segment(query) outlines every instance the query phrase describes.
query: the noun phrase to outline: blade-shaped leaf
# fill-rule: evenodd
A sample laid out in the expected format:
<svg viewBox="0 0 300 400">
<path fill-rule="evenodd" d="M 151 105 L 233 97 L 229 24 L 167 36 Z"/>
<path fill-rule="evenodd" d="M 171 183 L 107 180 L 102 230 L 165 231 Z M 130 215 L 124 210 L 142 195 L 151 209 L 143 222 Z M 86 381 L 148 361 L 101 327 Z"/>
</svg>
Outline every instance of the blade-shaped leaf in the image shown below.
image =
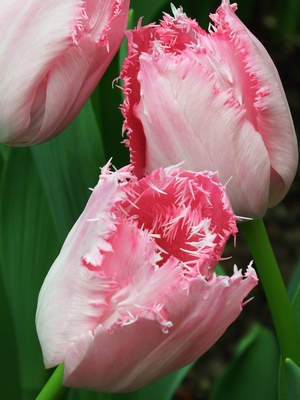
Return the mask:
<svg viewBox="0 0 300 400">
<path fill-rule="evenodd" d="M 298 262 L 298 263 L 296 266 L 289 284 L 288 289 L 288 295 L 291 303 L 292 303 L 300 284 L 300 262 Z M 300 330 L 299 328 L 299 332 L 300 334 Z"/>
<path fill-rule="evenodd" d="M 279 352 L 274 334 L 269 330 L 260 326 L 255 326 L 239 344 L 235 355 L 232 361 L 214 386 L 211 395 L 210 400 L 231 400 L 235 399 L 252 400 L 275 400 L 277 397 L 277 382 L 279 363 Z"/>
<path fill-rule="evenodd" d="M 16 343 L 15 330 L 7 296 L 3 280 L 2 271 L 0 267 L 0 319 L 1 323 L 0 334 L 0 391 L 2 399 L 19 399 L 21 396 L 20 380 L 18 366 L 18 357 Z"/>
<path fill-rule="evenodd" d="M 293 299 L 292 306 L 293 313 L 296 325 L 296 327 L 298 331 L 299 339 L 300 337 L 300 283 L 298 283 L 298 288 L 297 288 Z"/>
<path fill-rule="evenodd" d="M 123 94 L 121 89 L 115 85 L 112 84 L 120 74 L 119 61 L 119 52 L 114 58 L 91 98 L 102 136 L 103 143 L 107 157 L 113 159 L 113 164 L 118 168 L 128 164 L 129 162 L 129 152 L 125 145 L 121 143 L 123 141 L 122 132 L 123 118 L 119 107 L 123 100 L 122 96 Z M 118 84 L 122 84 L 119 81 Z"/>
<path fill-rule="evenodd" d="M 32 153 L 38 169 L 44 189 L 48 199 L 57 230 L 62 241 L 64 240 L 67 234 L 82 211 L 90 195 L 89 188 L 95 186 L 98 180 L 99 172 L 99 168 L 109 160 L 105 160 L 101 139 L 95 116 L 89 100 L 78 116 L 66 130 L 59 136 L 48 142 L 31 148 Z"/>
<path fill-rule="evenodd" d="M 138 391 L 138 395 L 137 400 L 151 400 L 156 398 L 158 399 L 171 400 L 178 387 L 186 375 L 195 363 L 192 363 L 181 369 L 167 375 L 157 381 Z"/>
<path fill-rule="evenodd" d="M 118 56 L 119 70 L 120 72 L 122 69 L 123 63 L 125 58 L 126 58 L 128 50 L 127 38 L 125 36 L 121 44 L 120 48 L 118 52 Z M 128 30 L 133 29 L 134 29 L 134 10 L 130 8 L 128 16 L 128 21 L 127 28 Z M 124 96 L 122 96 L 122 99 L 124 99 Z"/>
<path fill-rule="evenodd" d="M 9 146 L 1 145 L 0 143 L 0 181 L 2 176 L 2 175 L 5 165 L 5 163 L 7 159 L 9 154 L 10 148 Z M 0 200 L 1 202 L 1 198 Z"/>
<path fill-rule="evenodd" d="M 288 400 L 299 400 L 300 398 L 300 368 L 290 359 L 286 359 L 285 362 L 285 369 L 287 386 L 288 396 Z"/>
<path fill-rule="evenodd" d="M 292 299 L 292 309 L 296 326 L 298 333 L 300 339 L 300 265 L 299 263 L 295 270 L 288 290 L 289 298 Z M 287 400 L 286 394 L 288 387 L 289 383 L 287 380 L 287 371 L 292 372 L 292 367 L 286 365 L 281 358 L 280 368 L 279 385 L 279 400 Z"/>
<path fill-rule="evenodd" d="M 35 316 L 37 297 L 44 278 L 59 250 L 59 242 L 45 195 L 29 149 L 12 148 L 6 163 L 1 187 L 0 224 L 0 241 L 2 274 L 9 305 L 11 309 L 16 335 L 17 348 L 19 360 L 22 394 L 22 399 L 32 399 L 41 388 L 48 376 L 48 372 L 44 370 L 41 352 L 35 329 Z"/>
</svg>

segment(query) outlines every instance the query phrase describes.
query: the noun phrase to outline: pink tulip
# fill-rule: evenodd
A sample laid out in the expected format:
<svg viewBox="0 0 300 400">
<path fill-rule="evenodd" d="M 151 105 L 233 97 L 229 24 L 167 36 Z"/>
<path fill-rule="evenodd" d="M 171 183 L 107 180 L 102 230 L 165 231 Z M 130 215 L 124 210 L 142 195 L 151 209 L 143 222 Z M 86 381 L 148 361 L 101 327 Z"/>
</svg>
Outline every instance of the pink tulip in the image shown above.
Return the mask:
<svg viewBox="0 0 300 400">
<path fill-rule="evenodd" d="M 27 0 L 24 4 L 17 0 L 1 0 L 0 27 L 1 36 L 0 59 L 1 70 L 0 91 L 0 143 L 19 146 L 30 145 L 43 142 L 53 137 L 66 128 L 79 112 L 93 91 L 116 53 L 123 38 L 127 22 L 129 0 Z"/>
<path fill-rule="evenodd" d="M 280 202 L 287 192 L 295 175 L 298 158 L 297 141 L 291 116 L 283 88 L 275 66 L 262 44 L 252 35 L 235 14 L 236 4 L 230 5 L 229 0 L 223 0 L 216 13 L 209 16 L 215 25 L 210 25 L 208 33 L 201 29 L 196 22 L 185 15 L 182 9 L 172 8 L 175 17 L 165 14 L 159 26 L 153 24 L 127 32 L 129 50 L 121 75 L 124 81 L 125 101 L 122 108 L 125 119 L 124 128 L 128 134 L 127 144 L 130 148 L 135 173 L 140 177 L 162 166 L 166 166 L 185 161 L 185 167 L 194 171 L 209 170 L 218 171 L 221 184 L 228 184 L 227 191 L 236 214 L 255 218 L 263 216 L 268 208 Z"/>
<path fill-rule="evenodd" d="M 46 367 L 52 367 L 64 362 L 64 385 L 106 392 L 121 392 L 135 390 L 174 370 L 187 365 L 209 349 L 241 312 L 244 298 L 258 282 L 254 269 L 250 266 L 244 276 L 235 266 L 233 277 L 217 276 L 213 270 L 220 257 L 228 237 L 237 232 L 236 221 L 224 188 L 219 183 L 217 175 L 209 172 L 195 173 L 176 166 L 157 170 L 139 181 L 132 173 L 132 167 L 128 166 L 111 173 L 107 164 L 102 170 L 98 184 L 94 189 L 85 209 L 69 234 L 58 257 L 47 275 L 39 296 L 36 320 L 38 335 L 42 348 Z"/>
</svg>

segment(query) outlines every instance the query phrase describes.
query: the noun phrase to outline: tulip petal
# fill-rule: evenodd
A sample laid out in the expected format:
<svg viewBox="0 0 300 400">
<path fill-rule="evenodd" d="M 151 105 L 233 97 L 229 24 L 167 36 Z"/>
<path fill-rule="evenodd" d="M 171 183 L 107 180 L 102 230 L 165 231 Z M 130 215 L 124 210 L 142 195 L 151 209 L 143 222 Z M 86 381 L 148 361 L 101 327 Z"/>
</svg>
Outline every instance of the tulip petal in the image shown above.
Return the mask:
<svg viewBox="0 0 300 400">
<path fill-rule="evenodd" d="M 166 166 L 176 162 L 183 162 L 186 168 L 194 171 L 206 169 L 219 172 L 220 181 L 225 184 L 230 180 L 227 186 L 227 191 L 231 199 L 232 205 L 238 215 L 249 215 L 249 209 L 254 214 L 264 213 L 266 209 L 257 209 L 257 204 L 266 205 L 268 196 L 266 189 L 269 185 L 269 158 L 261 137 L 245 117 L 245 108 L 234 103 L 230 92 L 216 92 L 216 82 L 207 69 L 193 60 L 186 58 L 176 61 L 176 69 L 172 55 L 162 55 L 154 61 L 150 55 L 142 54 L 140 58 L 140 70 L 138 76 L 141 87 L 141 96 L 139 104 L 134 109 L 135 114 L 142 123 L 146 140 L 146 163 L 149 173 L 159 165 Z M 258 173 L 263 181 L 256 191 L 249 192 L 246 188 L 256 186 Z M 194 82 L 198 80 L 202 81 L 201 92 Z M 226 131 L 226 135 L 220 134 Z"/>
<path fill-rule="evenodd" d="M 248 269 L 245 280 L 240 272 L 236 272 L 231 278 L 214 276 L 210 282 L 200 277 L 194 281 L 188 291 L 178 288 L 173 290 L 172 298 L 165 306 L 174 325 L 167 334 L 162 332 L 157 322 L 142 318 L 136 322 L 125 326 L 117 326 L 112 333 L 105 331 L 100 325 L 95 331 L 84 334 L 67 349 L 66 355 L 64 384 L 71 387 L 81 386 L 87 389 L 108 392 L 123 392 L 136 390 L 172 371 L 188 364 L 202 355 L 223 334 L 225 330 L 241 312 L 243 299 L 256 282 L 256 276 L 253 268 Z M 128 368 L 128 349 L 132 349 L 130 353 L 130 368 Z M 176 314 L 172 314 L 172 310 L 177 310 Z"/>
<path fill-rule="evenodd" d="M 134 390 L 149 383 L 163 375 L 187 364 L 205 352 L 220 336 L 241 311 L 243 299 L 257 282 L 255 271 L 250 267 L 244 278 L 241 272 L 235 268 L 233 277 L 217 277 L 213 271 L 229 236 L 237 232 L 236 221 L 224 188 L 220 184 L 216 175 L 210 172 L 196 173 L 184 170 L 178 165 L 154 171 L 151 175 L 139 180 L 132 174 L 132 166 L 127 166 L 112 173 L 107 165 L 102 169 L 98 185 L 94 189 L 85 209 L 69 234 L 60 254 L 49 271 L 40 292 L 36 317 L 37 330 L 42 349 L 46 368 L 65 362 L 64 385 L 111 392 Z"/>
<path fill-rule="evenodd" d="M 17 135 L 24 125 L 28 126 L 30 122 L 30 108 L 35 96 L 36 84 L 46 79 L 47 71 L 52 67 L 56 60 L 72 43 L 72 35 L 76 29 L 76 24 L 79 22 L 82 8 L 82 1 L 78 0 L 56 1 L 48 2 L 29 0 L 20 9 L 20 3 L 16 0 L 3 3 L 1 14 L 1 28 L 6 35 L 0 35 L 5 38 L 1 45 L 1 70 L 5 77 L 1 82 L 1 109 L 5 106 L 6 123 L 2 122 L 1 133 L 8 137 L 12 134 Z M 20 93 L 25 93 L 21 97 Z"/>
<path fill-rule="evenodd" d="M 131 161 L 134 165 L 137 176 L 141 177 L 162 165 L 165 166 L 184 161 L 186 168 L 196 171 L 206 169 L 218 171 L 222 184 L 228 184 L 229 196 L 236 214 L 257 218 L 263 216 L 268 208 L 280 202 L 289 188 L 296 173 L 298 158 L 296 135 L 286 98 L 275 66 L 264 48 L 235 15 L 236 4 L 230 5 L 229 0 L 223 0 L 216 13 L 210 16 L 215 25 L 210 25 L 208 33 L 203 30 L 179 8 L 172 7 L 174 18 L 165 13 L 159 25 L 140 26 L 128 32 L 129 52 L 120 75 L 124 82 L 125 101 L 121 108 L 125 118 L 123 127 L 129 137 L 125 142 L 130 149 Z"/>
<path fill-rule="evenodd" d="M 118 187 L 116 178 L 112 179 L 108 176 L 106 180 L 102 179 L 96 187 L 88 203 L 89 207 L 85 209 L 83 213 L 69 234 L 59 256 L 51 268 L 40 292 L 39 305 L 37 312 L 37 324 L 39 337 L 42 342 L 45 363 L 49 367 L 57 364 L 63 361 L 64 351 L 69 338 L 78 336 L 82 330 L 82 326 L 92 330 L 98 323 L 90 317 L 98 310 L 89 301 L 89 294 L 92 298 L 98 295 L 99 306 L 106 303 L 97 289 L 114 284 L 111 279 L 105 283 L 105 276 L 99 275 L 83 266 L 83 258 L 88 262 L 96 262 L 95 257 L 99 256 L 98 248 L 102 248 L 106 251 L 110 251 L 107 241 L 116 228 L 114 218 L 110 214 L 111 205 L 122 200 L 122 193 Z M 76 319 L 76 323 L 71 328 L 69 320 Z M 87 223 L 94 220 L 97 224 Z M 125 171 L 123 176 L 129 175 Z"/>
<path fill-rule="evenodd" d="M 87 100 L 115 54 L 122 40 L 127 21 L 128 0 L 103 1 L 87 0 L 67 0 L 63 2 L 56 0 L 49 2 L 38 0 L 28 0 L 21 10 L 19 1 L 13 0 L 3 4 L 0 20 L 0 24 L 4 39 L 0 48 L 1 71 L 5 78 L 0 81 L 1 98 L 0 102 L 1 113 L 0 124 L 1 142 L 16 145 L 25 145 L 39 143 L 58 134 L 73 120 Z"/>
<path fill-rule="evenodd" d="M 246 27 L 239 19 L 234 12 L 237 5 L 230 5 L 229 0 L 222 0 L 222 4 L 219 8 L 216 13 L 210 16 L 217 26 L 217 30 L 211 37 L 218 36 L 219 28 L 222 35 L 227 32 L 234 40 L 236 50 L 234 56 L 239 52 L 243 54 L 244 59 L 245 69 L 250 78 L 247 85 L 244 88 L 243 99 L 246 99 L 250 91 L 255 92 L 255 97 L 253 100 L 253 105 L 256 121 L 252 121 L 261 135 L 269 155 L 272 170 L 271 173 L 272 178 L 270 182 L 270 201 L 268 206 L 271 207 L 279 203 L 286 194 L 294 178 L 297 167 L 298 157 L 297 139 L 295 134 L 294 127 L 284 90 L 277 70 L 269 55 L 264 47 L 261 43 Z M 227 60 L 224 56 L 223 61 Z"/>
</svg>

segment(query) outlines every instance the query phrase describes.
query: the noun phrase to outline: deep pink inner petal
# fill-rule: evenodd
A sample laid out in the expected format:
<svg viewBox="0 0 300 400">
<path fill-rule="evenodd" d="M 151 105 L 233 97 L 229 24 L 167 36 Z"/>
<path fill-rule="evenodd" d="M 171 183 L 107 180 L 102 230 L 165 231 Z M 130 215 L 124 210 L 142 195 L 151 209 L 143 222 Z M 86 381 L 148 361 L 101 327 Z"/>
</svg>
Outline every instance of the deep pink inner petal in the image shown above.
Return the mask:
<svg viewBox="0 0 300 400">
<path fill-rule="evenodd" d="M 236 232 L 235 220 L 232 216 L 232 212 L 229 206 L 227 211 L 222 187 L 213 181 L 213 176 L 204 176 L 200 174 L 191 176 L 191 173 L 181 171 L 179 175 L 164 178 L 157 172 L 139 181 L 134 187 L 128 201 L 122 204 L 121 212 L 126 215 L 126 218 L 134 220 L 139 228 L 150 232 L 161 251 L 162 260 L 157 264 L 161 266 L 172 256 L 179 260 L 187 270 L 191 271 L 193 275 L 200 273 L 209 278 L 210 273 L 218 261 L 229 235 Z"/>
</svg>

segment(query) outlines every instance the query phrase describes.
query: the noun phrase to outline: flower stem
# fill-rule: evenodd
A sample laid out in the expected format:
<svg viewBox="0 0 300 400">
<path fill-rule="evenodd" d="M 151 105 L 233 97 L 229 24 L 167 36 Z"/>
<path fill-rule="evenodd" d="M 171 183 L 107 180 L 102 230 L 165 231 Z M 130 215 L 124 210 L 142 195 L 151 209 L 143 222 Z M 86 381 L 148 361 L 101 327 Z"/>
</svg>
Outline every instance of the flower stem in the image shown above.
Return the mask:
<svg viewBox="0 0 300 400">
<path fill-rule="evenodd" d="M 62 386 L 63 377 L 64 369 L 64 365 L 60 364 L 55 370 L 43 388 L 39 394 L 36 398 L 36 400 L 59 400 L 67 389 L 66 387 Z"/>
<path fill-rule="evenodd" d="M 253 256 L 260 280 L 262 284 L 269 306 L 276 332 L 283 359 L 290 358 L 300 367 L 300 342 L 287 292 L 276 260 L 267 235 L 263 219 L 243 222 L 241 226 Z"/>
</svg>

